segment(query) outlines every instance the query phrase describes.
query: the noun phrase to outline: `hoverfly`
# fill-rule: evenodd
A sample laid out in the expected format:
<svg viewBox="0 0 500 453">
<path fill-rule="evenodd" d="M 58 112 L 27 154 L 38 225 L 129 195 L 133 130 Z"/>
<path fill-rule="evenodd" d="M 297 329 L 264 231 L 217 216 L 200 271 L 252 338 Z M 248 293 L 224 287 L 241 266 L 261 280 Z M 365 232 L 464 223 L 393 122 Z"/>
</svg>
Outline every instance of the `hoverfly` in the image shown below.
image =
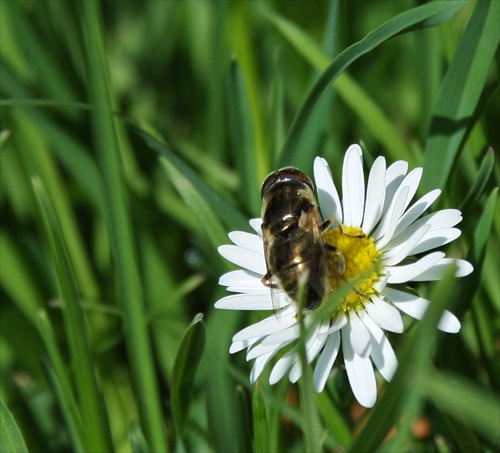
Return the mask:
<svg viewBox="0 0 500 453">
<path fill-rule="evenodd" d="M 280 289 L 288 295 L 293 301 L 298 302 L 298 293 L 300 284 L 304 284 L 303 295 L 303 302 L 306 310 L 313 310 L 319 307 L 324 298 L 331 290 L 329 275 L 333 271 L 337 276 L 343 273 L 345 262 L 341 252 L 331 245 L 325 243 L 323 233 L 326 229 L 338 223 L 332 218 L 322 221 L 314 194 L 314 184 L 304 172 L 292 167 L 285 167 L 270 174 L 262 184 L 261 195 L 263 200 L 262 215 L 262 227 L 264 250 L 267 272 L 262 279 L 263 284 L 271 288 L 273 304 L 277 309 L 272 290 Z M 336 255 L 337 269 L 331 269 L 331 254 Z"/>
</svg>

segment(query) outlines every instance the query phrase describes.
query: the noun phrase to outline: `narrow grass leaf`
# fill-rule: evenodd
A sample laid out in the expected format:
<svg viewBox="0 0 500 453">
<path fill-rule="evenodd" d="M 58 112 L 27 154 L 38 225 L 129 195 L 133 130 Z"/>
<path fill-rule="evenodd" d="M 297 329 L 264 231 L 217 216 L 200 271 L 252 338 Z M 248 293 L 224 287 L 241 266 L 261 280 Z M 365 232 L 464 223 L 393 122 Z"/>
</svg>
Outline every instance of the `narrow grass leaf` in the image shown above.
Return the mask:
<svg viewBox="0 0 500 453">
<path fill-rule="evenodd" d="M 418 323 L 412 333 L 408 335 L 403 343 L 398 355 L 403 358 L 391 383 L 387 384 L 384 393 L 370 414 L 368 420 L 360 433 L 354 440 L 349 451 L 355 452 L 362 451 L 375 451 L 380 445 L 387 433 L 398 421 L 403 420 L 400 424 L 400 431 L 409 431 L 411 422 L 418 413 L 422 405 L 424 396 L 416 387 L 421 375 L 428 369 L 432 350 L 436 343 L 436 339 L 438 334 L 437 325 L 443 311 L 450 300 L 448 296 L 454 280 L 453 274 L 455 270 L 450 266 L 443 279 L 436 284 L 430 298 L 431 301 L 422 321 Z"/>
<path fill-rule="evenodd" d="M 281 62 L 281 53 L 278 49 L 274 54 L 272 61 L 272 68 L 271 72 L 273 79 L 272 86 L 271 123 L 270 129 L 271 131 L 270 143 L 271 155 L 268 163 L 273 169 L 279 160 L 279 156 L 283 145 L 285 134 L 285 125 L 284 118 L 285 114 L 284 91 L 284 80 L 285 76 Z"/>
<path fill-rule="evenodd" d="M 323 421 L 329 432 L 334 438 L 336 446 L 348 451 L 352 441 L 352 436 L 350 428 L 347 423 L 344 414 L 342 414 L 332 401 L 330 397 L 325 391 L 316 395 L 317 405 Z"/>
<path fill-rule="evenodd" d="M 251 114 L 252 134 L 254 145 L 253 153 L 256 159 L 259 179 L 263 179 L 266 174 L 263 174 L 269 148 L 267 142 L 268 128 L 266 124 L 266 118 L 262 93 L 262 89 L 259 79 L 259 70 L 255 56 L 252 22 L 253 13 L 258 4 L 255 2 L 234 2 L 228 22 L 229 44 L 237 58 L 246 86 L 247 97 Z"/>
<path fill-rule="evenodd" d="M 443 414 L 444 419 L 453 436 L 458 448 L 458 451 L 469 452 L 478 452 L 482 450 L 481 443 L 478 438 L 472 430 L 466 425 L 453 416 L 448 414 Z"/>
<path fill-rule="evenodd" d="M 148 445 L 140 426 L 136 421 L 132 421 L 130 424 L 129 434 L 129 438 L 131 447 L 133 453 L 148 453 L 152 451 Z"/>
<path fill-rule="evenodd" d="M 261 389 L 258 383 L 254 386 L 252 403 L 253 411 L 253 451 L 256 453 L 266 453 L 270 451 L 269 440 L 269 431 L 264 397 Z"/>
<path fill-rule="evenodd" d="M 423 184 L 426 191 L 436 188 L 441 188 L 445 185 L 465 134 L 469 126 L 482 93 L 491 64 L 496 52 L 500 38 L 500 2 L 485 0 L 477 3 L 442 84 L 432 121 L 428 140 L 426 144 Z"/>
<path fill-rule="evenodd" d="M 323 428 L 316 403 L 315 392 L 313 385 L 312 371 L 307 359 L 306 344 L 306 339 L 308 336 L 308 330 L 304 323 L 304 302 L 305 280 L 301 279 L 304 281 L 299 282 L 298 294 L 299 308 L 297 312 L 300 331 L 300 336 L 297 343 L 297 347 L 302 373 L 299 383 L 300 406 L 302 415 L 302 427 L 304 439 L 304 448 L 305 452 L 309 453 L 321 451 L 324 441 Z"/>
<path fill-rule="evenodd" d="M 28 453 L 28 449 L 22 435 L 12 414 L 5 404 L 2 398 L 0 400 L 0 451 L 5 453 L 9 452 L 24 453 L 24 452 Z"/>
<path fill-rule="evenodd" d="M 202 195 L 187 177 L 182 173 L 164 157 L 160 157 L 160 162 L 165 170 L 169 178 L 176 188 L 180 195 L 184 200 L 186 205 L 194 213 L 203 232 L 211 246 L 215 248 L 227 241 L 225 231 L 217 216 L 206 202 L 206 198 Z"/>
<path fill-rule="evenodd" d="M 253 130 L 248 95 L 246 90 L 242 72 L 237 62 L 233 60 L 230 67 L 229 88 L 228 93 L 229 121 L 233 153 L 238 169 L 238 173 L 241 179 L 239 191 L 242 204 L 249 204 L 248 210 L 254 215 L 260 213 L 259 180 L 253 135 Z"/>
<path fill-rule="evenodd" d="M 310 91 L 295 118 L 289 131 L 281 157 L 282 162 L 294 162 L 297 151 L 297 144 L 314 109 L 321 98 L 332 82 L 353 62 L 389 39 L 404 32 L 436 24 L 446 20 L 466 4 L 463 2 L 440 2 L 423 5 L 404 12 L 386 22 L 372 31 L 361 40 L 347 48 L 334 59 L 321 75 Z"/>
<path fill-rule="evenodd" d="M 183 436 L 185 425 L 188 415 L 193 391 L 194 377 L 204 350 L 205 342 L 205 329 L 202 320 L 204 315 L 198 314 L 194 318 L 182 337 L 180 345 L 175 359 L 172 376 L 171 397 L 172 410 L 175 426 L 181 437 Z"/>
<path fill-rule="evenodd" d="M 40 216 L 43 221 L 44 232 L 49 243 L 57 283 L 59 299 L 62 305 L 66 332 L 68 338 L 80 409 L 82 423 L 85 428 L 83 435 L 83 442 L 86 449 L 92 451 L 108 451 L 111 447 L 111 438 L 106 411 L 93 368 L 94 366 L 90 345 L 89 337 L 85 322 L 84 314 L 80 306 L 79 290 L 63 236 L 52 204 L 40 179 L 34 177 L 33 184 Z"/>
<path fill-rule="evenodd" d="M 0 231 L 0 279 L 2 283 L 2 289 L 11 299 L 17 307 L 29 321 L 35 325 L 37 310 L 43 305 L 43 300 L 38 291 L 36 284 L 33 280 L 28 261 L 23 255 L 13 236 L 5 231 Z"/>
<path fill-rule="evenodd" d="M 70 380 L 64 364 L 63 358 L 56 340 L 55 335 L 45 310 L 40 309 L 37 318 L 39 331 L 49 358 L 49 363 L 46 367 L 47 371 L 58 401 L 61 408 L 61 412 L 65 420 L 68 431 L 70 435 L 74 451 L 79 452 L 85 451 L 83 446 L 84 430 L 81 417 Z"/>
<path fill-rule="evenodd" d="M 470 305 L 473 298 L 481 283 L 481 275 L 487 249 L 488 242 L 495 217 L 498 189 L 499 188 L 495 188 L 488 197 L 485 206 L 475 229 L 471 248 L 468 253 L 466 258 L 474 267 L 474 272 L 460 280 L 458 284 L 459 289 L 456 293 L 457 299 L 455 313 L 460 317 Z"/>
<path fill-rule="evenodd" d="M 248 223 L 247 218 L 243 215 L 207 184 L 187 165 L 166 147 L 155 138 L 147 132 L 135 126 L 131 126 L 133 131 L 143 139 L 149 147 L 151 147 L 156 153 L 164 158 L 175 171 L 177 174 L 181 174 L 186 181 L 196 190 L 204 200 L 204 203 L 209 206 L 214 213 L 231 229 L 248 229 Z"/>
<path fill-rule="evenodd" d="M 420 375 L 416 385 L 433 399 L 437 406 L 476 431 L 496 445 L 500 445 L 500 431 L 499 416 L 500 400 L 497 395 L 482 389 L 470 382 L 447 373 L 439 373 L 434 370 L 430 370 Z"/>
<path fill-rule="evenodd" d="M 206 322 L 207 332 L 206 352 L 203 358 L 203 370 L 205 374 L 206 410 L 210 443 L 214 451 L 240 451 L 240 447 L 245 434 L 246 429 L 243 425 L 244 418 L 241 405 L 237 401 L 237 392 L 235 382 L 229 373 L 230 367 L 229 358 L 227 351 L 228 343 L 236 328 L 239 317 L 231 313 L 223 311 L 214 311 Z M 244 380 L 249 384 L 248 377 Z"/>
<path fill-rule="evenodd" d="M 481 298 L 474 297 L 480 287 L 484 272 L 488 270 L 484 266 L 490 237 L 496 213 L 498 218 L 497 204 L 498 188 L 495 188 L 489 196 L 484 209 L 474 233 L 472 246 L 467 256 L 467 260 L 474 266 L 474 272 L 462 280 L 456 292 L 457 304 L 457 314 L 462 314 L 470 307 L 475 331 L 480 350 L 490 381 L 495 388 L 499 388 L 498 376 L 500 375 L 500 362 L 496 360 L 498 352 L 494 346 L 494 340 L 498 327 L 494 321 L 498 316 L 498 312 L 489 304 L 484 304 Z"/>
<path fill-rule="evenodd" d="M 377 104 L 357 82 L 346 73 L 341 73 L 335 81 L 335 90 L 339 96 L 359 118 L 367 129 L 376 137 L 387 151 L 394 161 L 402 158 L 412 161 L 412 156 L 408 145 L 398 130 Z M 293 23 L 273 13 L 268 13 L 267 16 L 271 22 L 277 29 L 311 65 L 319 70 L 324 71 L 331 61 L 331 57 L 327 54 L 303 31 Z M 315 111 L 311 112 L 311 118 L 308 127 L 303 134 L 311 134 L 310 130 L 318 128 L 317 120 L 325 123 L 331 115 L 319 111 L 322 104 L 325 109 L 331 107 L 329 103 L 321 102 Z M 316 147 L 301 143 L 302 152 L 310 156 L 297 158 L 296 164 L 300 166 L 300 162 L 310 161 L 316 152 Z M 285 164 L 282 158 L 281 163 Z"/>
<path fill-rule="evenodd" d="M 132 377 L 136 394 L 141 426 L 152 449 L 156 451 L 168 451 L 168 446 L 154 361 L 153 349 L 146 319 L 142 289 L 129 210 L 124 184 L 126 163 L 122 161 L 111 100 L 111 88 L 109 84 L 108 64 L 105 49 L 102 19 L 98 4 L 94 2 L 82 2 L 79 6 L 81 12 L 83 29 L 82 33 L 85 38 L 84 53 L 87 64 L 86 71 L 89 103 L 93 106 L 91 120 L 94 142 L 99 159 L 104 188 L 105 207 L 104 216 L 112 255 L 114 259 L 114 275 L 117 288 L 117 296 L 123 305 L 125 338 L 130 364 Z"/>
<path fill-rule="evenodd" d="M 495 161 L 495 156 L 493 148 L 490 147 L 487 152 L 481 163 L 477 177 L 475 182 L 469 193 L 460 208 L 461 211 L 467 213 L 473 205 L 475 205 L 479 198 L 483 193 L 486 186 L 489 180 L 493 170 Z"/>
</svg>

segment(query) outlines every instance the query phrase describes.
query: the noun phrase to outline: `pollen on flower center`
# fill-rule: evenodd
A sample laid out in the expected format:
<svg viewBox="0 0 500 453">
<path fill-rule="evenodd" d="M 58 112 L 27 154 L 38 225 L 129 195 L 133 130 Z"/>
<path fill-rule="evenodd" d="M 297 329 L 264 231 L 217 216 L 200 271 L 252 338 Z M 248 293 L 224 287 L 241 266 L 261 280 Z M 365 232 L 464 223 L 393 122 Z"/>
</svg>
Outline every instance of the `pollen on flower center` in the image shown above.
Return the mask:
<svg viewBox="0 0 500 453">
<path fill-rule="evenodd" d="M 373 285 L 379 278 L 380 265 L 378 259 L 380 252 L 375 248 L 374 239 L 365 235 L 360 228 L 341 225 L 343 226 L 326 230 L 323 235 L 325 243 L 336 248 L 337 253 L 330 253 L 329 280 L 332 293 L 345 285 L 351 285 L 352 289 L 344 298 L 339 309 L 345 312 L 352 310 L 359 310 L 363 308 L 370 295 L 374 293 Z"/>
</svg>

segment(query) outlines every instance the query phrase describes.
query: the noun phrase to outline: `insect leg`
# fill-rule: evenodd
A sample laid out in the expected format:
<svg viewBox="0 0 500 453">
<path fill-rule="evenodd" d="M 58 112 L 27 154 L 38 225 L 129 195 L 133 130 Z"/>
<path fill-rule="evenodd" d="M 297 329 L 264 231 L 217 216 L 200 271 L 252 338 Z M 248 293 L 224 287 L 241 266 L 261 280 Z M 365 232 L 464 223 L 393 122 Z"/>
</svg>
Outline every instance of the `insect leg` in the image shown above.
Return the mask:
<svg viewBox="0 0 500 453">
<path fill-rule="evenodd" d="M 340 229 L 342 233 L 342 228 L 340 223 L 333 217 L 329 217 L 321 224 L 320 228 L 322 232 L 323 232 L 330 229 L 340 228 Z"/>
<path fill-rule="evenodd" d="M 345 270 L 345 259 L 343 253 L 336 247 L 332 245 L 328 244 L 324 244 L 325 251 L 328 253 L 332 253 L 336 255 L 337 259 L 337 267 L 336 276 L 342 276 Z"/>
<path fill-rule="evenodd" d="M 271 274 L 270 276 L 269 272 L 262 277 L 261 281 L 264 286 L 271 288 L 278 288 L 278 285 L 272 281 Z"/>
</svg>

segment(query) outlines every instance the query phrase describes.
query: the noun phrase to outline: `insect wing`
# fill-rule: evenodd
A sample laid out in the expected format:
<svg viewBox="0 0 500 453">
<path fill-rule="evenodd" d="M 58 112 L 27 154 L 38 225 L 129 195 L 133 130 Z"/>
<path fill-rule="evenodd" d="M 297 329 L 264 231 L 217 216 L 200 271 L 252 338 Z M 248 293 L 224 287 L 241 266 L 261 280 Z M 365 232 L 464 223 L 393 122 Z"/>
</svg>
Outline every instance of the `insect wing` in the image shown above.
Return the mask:
<svg viewBox="0 0 500 453">
<path fill-rule="evenodd" d="M 286 307 L 290 303 L 284 291 L 281 290 L 279 282 L 279 278 L 275 275 L 270 274 L 268 270 L 268 273 L 262 278 L 262 282 L 265 286 L 269 288 L 271 300 L 273 308 L 275 315 L 279 322 L 281 314 Z"/>
</svg>

